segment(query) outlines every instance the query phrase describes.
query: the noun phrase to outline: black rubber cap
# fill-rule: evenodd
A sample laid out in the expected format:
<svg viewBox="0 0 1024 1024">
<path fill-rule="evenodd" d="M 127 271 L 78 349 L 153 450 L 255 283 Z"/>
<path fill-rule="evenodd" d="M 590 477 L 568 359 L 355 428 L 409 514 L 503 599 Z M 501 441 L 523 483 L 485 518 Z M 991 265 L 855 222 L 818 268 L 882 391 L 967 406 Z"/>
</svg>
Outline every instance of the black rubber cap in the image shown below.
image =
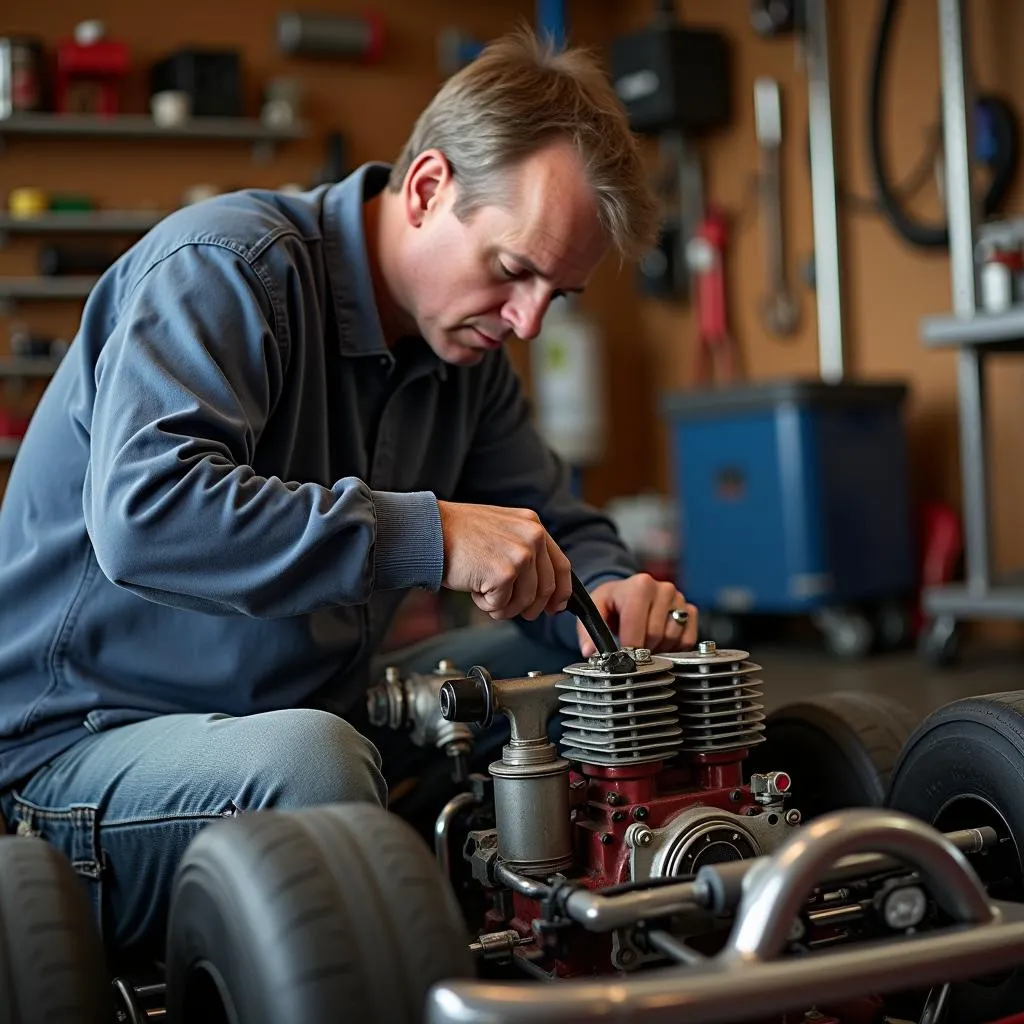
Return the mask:
<svg viewBox="0 0 1024 1024">
<path fill-rule="evenodd" d="M 448 721 L 480 724 L 485 727 L 490 725 L 492 717 L 492 701 L 490 688 L 491 678 L 485 669 L 474 666 L 466 677 L 448 680 L 443 683 L 439 693 L 439 706 L 442 717 Z"/>
</svg>

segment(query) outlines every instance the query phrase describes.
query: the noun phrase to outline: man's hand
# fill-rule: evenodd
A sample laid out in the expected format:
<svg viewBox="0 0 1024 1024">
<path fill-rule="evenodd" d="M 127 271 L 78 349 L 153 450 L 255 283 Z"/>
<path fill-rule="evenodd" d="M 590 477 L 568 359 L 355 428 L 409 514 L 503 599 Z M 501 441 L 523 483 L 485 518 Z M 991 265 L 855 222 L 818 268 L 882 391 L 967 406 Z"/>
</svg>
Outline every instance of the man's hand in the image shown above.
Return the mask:
<svg viewBox="0 0 1024 1024">
<path fill-rule="evenodd" d="M 563 610 L 571 593 L 571 568 L 568 560 L 542 525 L 538 516 L 532 510 L 438 501 L 443 536 L 444 564 L 443 587 L 470 593 L 475 605 L 495 620 L 510 619 L 519 615 L 528 620 L 536 619 L 542 612 L 555 613 Z"/>
<path fill-rule="evenodd" d="M 696 643 L 698 631 L 698 612 L 671 583 L 656 580 L 645 572 L 623 580 L 609 581 L 598 586 L 591 595 L 596 607 L 622 645 L 659 651 L 675 651 L 692 648 Z M 582 656 L 587 657 L 596 650 L 583 625 L 578 623 L 578 634 Z M 675 622 L 669 614 L 674 609 L 684 609 L 689 614 L 685 627 Z"/>
</svg>

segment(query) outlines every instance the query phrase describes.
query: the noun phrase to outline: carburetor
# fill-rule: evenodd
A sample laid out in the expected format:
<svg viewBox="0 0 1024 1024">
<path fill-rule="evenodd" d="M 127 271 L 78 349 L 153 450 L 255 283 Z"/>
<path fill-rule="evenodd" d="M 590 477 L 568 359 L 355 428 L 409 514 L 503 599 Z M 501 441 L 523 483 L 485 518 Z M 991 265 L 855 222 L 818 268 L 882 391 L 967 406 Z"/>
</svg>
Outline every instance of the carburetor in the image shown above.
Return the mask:
<svg viewBox="0 0 1024 1024">
<path fill-rule="evenodd" d="M 395 665 L 386 667 L 384 681 L 367 691 L 367 710 L 370 723 L 375 726 L 408 732 L 411 741 L 421 747 L 433 746 L 445 752 L 452 760 L 452 773 L 456 782 L 464 782 L 467 776 L 468 759 L 473 747 L 473 733 L 465 723 L 445 721 L 439 703 L 439 692 L 445 681 L 464 675 L 453 663 L 443 658 L 431 674 L 411 673 L 404 679 Z"/>
</svg>

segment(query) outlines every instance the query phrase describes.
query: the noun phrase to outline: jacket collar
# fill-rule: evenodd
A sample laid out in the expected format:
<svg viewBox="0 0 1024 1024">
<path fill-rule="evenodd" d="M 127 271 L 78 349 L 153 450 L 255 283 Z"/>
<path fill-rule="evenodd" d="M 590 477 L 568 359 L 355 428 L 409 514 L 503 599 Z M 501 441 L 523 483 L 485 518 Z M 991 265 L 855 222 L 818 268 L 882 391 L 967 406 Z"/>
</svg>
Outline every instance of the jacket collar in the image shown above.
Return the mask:
<svg viewBox="0 0 1024 1024">
<path fill-rule="evenodd" d="M 363 205 L 386 188 L 391 166 L 381 163 L 366 163 L 343 180 L 329 187 L 324 196 L 324 241 L 327 260 L 327 277 L 335 310 L 340 352 L 347 356 L 394 356 L 385 343 L 375 299 L 366 244 Z M 447 366 L 424 344 L 422 357 L 444 380 L 447 376 Z"/>
</svg>

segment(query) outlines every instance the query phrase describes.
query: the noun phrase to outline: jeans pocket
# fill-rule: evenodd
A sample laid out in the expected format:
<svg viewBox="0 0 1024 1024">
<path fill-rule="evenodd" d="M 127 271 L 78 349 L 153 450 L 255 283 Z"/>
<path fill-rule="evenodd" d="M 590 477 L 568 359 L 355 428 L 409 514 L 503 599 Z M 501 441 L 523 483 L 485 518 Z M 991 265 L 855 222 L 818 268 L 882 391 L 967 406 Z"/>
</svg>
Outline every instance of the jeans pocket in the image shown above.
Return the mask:
<svg viewBox="0 0 1024 1024">
<path fill-rule="evenodd" d="M 98 811 L 96 805 L 72 805 L 64 807 L 43 807 L 26 800 L 15 791 L 11 795 L 12 821 L 7 824 L 18 836 L 42 839 L 64 854 L 85 886 L 97 925 L 103 933 L 103 857 L 99 839 Z"/>
</svg>

